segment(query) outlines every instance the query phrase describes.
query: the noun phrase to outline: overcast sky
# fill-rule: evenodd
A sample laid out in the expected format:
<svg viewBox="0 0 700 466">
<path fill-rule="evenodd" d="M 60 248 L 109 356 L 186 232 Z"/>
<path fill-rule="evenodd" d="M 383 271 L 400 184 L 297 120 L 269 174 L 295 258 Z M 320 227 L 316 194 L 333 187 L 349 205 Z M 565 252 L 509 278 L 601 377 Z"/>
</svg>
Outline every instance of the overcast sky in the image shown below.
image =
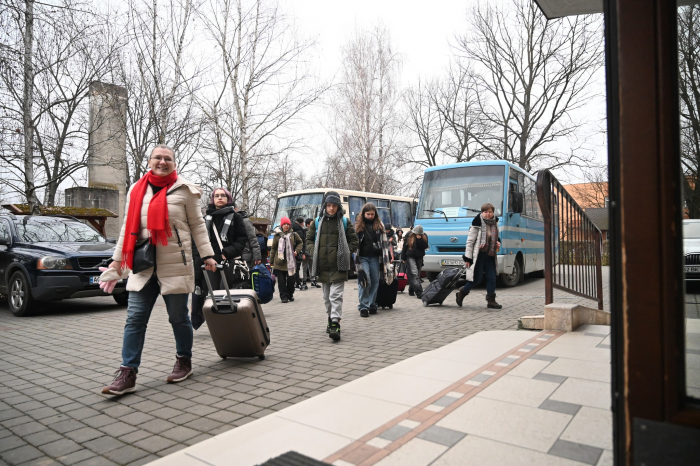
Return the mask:
<svg viewBox="0 0 700 466">
<path fill-rule="evenodd" d="M 280 0 L 280 6 L 296 24 L 300 33 L 317 41 L 316 57 L 317 69 L 323 79 L 332 79 L 339 71 L 341 64 L 341 49 L 352 36 L 356 28 L 368 31 L 381 22 L 389 31 L 395 51 L 399 53 L 403 62 L 401 77 L 403 88 L 416 83 L 419 77 L 428 79 L 439 76 L 448 65 L 454 53 L 450 46 L 455 35 L 467 32 L 467 13 L 476 3 L 472 0 L 433 0 L 429 2 L 412 0 Z M 602 96 L 584 110 L 584 114 L 600 124 L 605 114 L 605 105 Z M 323 140 L 323 115 L 317 112 L 312 117 L 317 122 L 307 127 L 307 131 L 316 133 L 313 139 L 320 145 Z M 606 158 L 605 139 L 602 135 L 591 140 L 598 160 L 602 163 Z M 304 157 L 307 167 L 310 171 L 319 166 L 309 157 Z M 604 75 L 601 70 L 599 87 L 604 92 Z M 318 153 L 323 147 L 312 148 L 312 152 Z M 570 182 L 582 181 L 574 176 Z"/>
</svg>

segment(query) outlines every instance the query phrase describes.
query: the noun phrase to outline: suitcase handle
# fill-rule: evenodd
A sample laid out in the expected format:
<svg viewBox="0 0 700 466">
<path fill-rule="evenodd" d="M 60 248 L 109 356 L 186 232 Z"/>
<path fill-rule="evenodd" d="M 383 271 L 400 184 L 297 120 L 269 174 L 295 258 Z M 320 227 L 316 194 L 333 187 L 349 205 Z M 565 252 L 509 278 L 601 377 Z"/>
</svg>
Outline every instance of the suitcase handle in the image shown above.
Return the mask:
<svg viewBox="0 0 700 466">
<path fill-rule="evenodd" d="M 204 276 L 206 280 L 212 302 L 214 313 L 225 314 L 232 314 L 237 312 L 237 305 L 233 301 L 223 268 L 225 267 L 221 264 L 216 264 L 216 267 L 221 275 L 221 280 L 224 285 L 224 287 L 230 306 L 231 311 L 229 312 L 220 311 L 216 303 L 216 299 L 211 284 L 208 272 L 205 265 L 202 265 L 202 269 L 204 269 Z"/>
</svg>

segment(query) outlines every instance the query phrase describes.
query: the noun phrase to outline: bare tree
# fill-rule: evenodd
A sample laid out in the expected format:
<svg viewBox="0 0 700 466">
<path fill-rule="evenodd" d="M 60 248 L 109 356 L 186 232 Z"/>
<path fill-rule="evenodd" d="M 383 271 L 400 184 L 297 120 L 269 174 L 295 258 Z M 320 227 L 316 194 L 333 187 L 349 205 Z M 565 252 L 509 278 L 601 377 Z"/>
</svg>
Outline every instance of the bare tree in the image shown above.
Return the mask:
<svg viewBox="0 0 700 466">
<path fill-rule="evenodd" d="M 595 94 L 594 78 L 603 65 L 602 21 L 589 15 L 548 20 L 542 15 L 535 3 L 529 0 L 512 0 L 512 8 L 497 7 L 490 3 L 479 3 L 472 11 L 469 23 L 471 32 L 457 37 L 457 50 L 474 64 L 479 86 L 476 95 L 481 112 L 492 127 L 486 135 L 479 137 L 479 144 L 490 158 L 507 160 L 530 172 L 540 167 L 554 168 L 566 165 L 588 165 L 588 153 L 579 141 L 585 120 L 576 120 L 575 115 Z M 564 141 L 576 146 L 567 151 L 560 148 Z"/>
<path fill-rule="evenodd" d="M 388 31 L 380 25 L 369 33 L 357 31 L 355 36 L 342 50 L 343 61 L 340 82 L 333 93 L 331 105 L 334 116 L 334 125 L 331 136 L 335 144 L 335 154 L 328 158 L 331 165 L 342 167 L 346 176 L 344 186 L 335 186 L 371 192 L 390 193 L 400 188 L 400 183 L 394 178 L 395 168 L 401 159 L 402 142 L 400 138 L 403 123 L 400 117 L 398 79 L 400 68 L 400 59 L 392 48 Z"/>
<path fill-rule="evenodd" d="M 130 173 L 126 180 L 130 184 L 139 179 L 147 170 L 147 159 L 151 148 L 156 144 L 165 143 L 174 149 L 179 173 L 197 172 L 196 160 L 199 148 L 203 120 L 197 104 L 196 94 L 202 87 L 203 72 L 196 57 L 199 52 L 193 46 L 197 37 L 194 23 L 199 3 L 195 0 L 129 0 L 126 13 L 126 22 L 114 25 L 128 40 L 128 45 L 114 61 L 113 82 L 126 88 L 129 96 L 125 125 L 127 129 L 127 156 Z"/>
<path fill-rule="evenodd" d="M 698 171 L 700 167 L 700 6 L 693 5 L 678 8 L 678 15 L 679 81 L 679 87 L 681 118 L 681 159 L 683 175 L 683 194 L 688 216 L 693 219 L 700 218 L 700 181 Z"/>
<path fill-rule="evenodd" d="M 445 133 L 447 122 L 437 105 L 438 97 L 440 93 L 439 84 L 436 80 L 425 84 L 419 80 L 417 87 L 408 89 L 404 95 L 404 103 L 406 107 L 408 117 L 407 122 L 409 131 L 417 139 L 416 144 L 411 145 L 410 150 L 406 152 L 407 162 L 422 167 L 436 166 L 440 164 L 440 158 L 445 149 Z"/>
<path fill-rule="evenodd" d="M 58 188 L 63 182 L 72 178 L 87 166 L 89 133 L 101 124 L 97 121 L 90 125 L 86 102 L 90 83 L 106 74 L 110 56 L 116 48 L 116 43 L 105 31 L 105 19 L 85 9 L 85 4 L 67 1 L 56 5 L 40 4 L 44 8 L 24 33 L 24 87 L 14 88 L 12 66 L 3 69 L 0 78 L 6 98 L 3 103 L 4 129 L 10 127 L 21 116 L 24 135 L 23 155 L 19 155 L 15 148 L 5 146 L 0 156 L 8 170 L 8 176 L 2 177 L 2 182 L 15 192 L 23 194 L 33 210 L 39 203 L 37 190 L 44 188 L 43 203 L 50 206 L 55 205 Z M 31 29 L 32 41 L 27 39 Z M 25 11 L 26 25 L 29 20 Z"/>
<path fill-rule="evenodd" d="M 239 179 L 240 207 L 252 213 L 257 209 L 253 198 L 257 198 L 267 168 L 280 155 L 289 153 L 301 147 L 303 142 L 293 131 L 293 125 L 300 120 L 303 111 L 316 101 L 326 89 L 316 85 L 306 62 L 307 56 L 314 43 L 301 37 L 274 0 L 210 0 L 199 16 L 204 23 L 210 40 L 216 51 L 216 74 L 211 95 L 200 99 L 200 105 L 206 118 L 205 129 L 210 136 L 206 151 L 219 159 L 213 165 L 223 165 L 227 170 L 225 180 Z"/>
</svg>

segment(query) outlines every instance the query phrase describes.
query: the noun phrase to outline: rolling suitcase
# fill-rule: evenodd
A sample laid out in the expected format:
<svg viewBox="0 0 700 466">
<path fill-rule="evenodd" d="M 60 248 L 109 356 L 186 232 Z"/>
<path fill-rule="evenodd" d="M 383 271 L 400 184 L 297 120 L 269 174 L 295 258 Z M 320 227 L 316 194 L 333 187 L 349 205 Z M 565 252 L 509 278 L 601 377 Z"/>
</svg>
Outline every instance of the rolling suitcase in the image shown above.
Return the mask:
<svg viewBox="0 0 700 466">
<path fill-rule="evenodd" d="M 442 305 L 443 301 L 450 295 L 455 288 L 457 283 L 461 278 L 466 269 L 464 268 L 449 268 L 442 271 L 435 280 L 432 281 L 424 290 L 421 298 L 424 306 L 425 307 L 431 304 L 437 304 Z"/>
<path fill-rule="evenodd" d="M 398 272 L 395 280 L 398 284 L 397 292 L 403 292 L 405 289 L 408 281 L 407 276 L 405 269 L 405 265 L 400 261 L 394 261 L 397 262 Z"/>
<path fill-rule="evenodd" d="M 381 279 L 379 283 L 376 299 L 376 305 L 383 309 L 387 308 L 392 309 L 393 305 L 396 301 L 398 288 L 399 284 L 397 279 L 393 280 L 391 284 L 387 285 L 385 280 Z"/>
<path fill-rule="evenodd" d="M 256 356 L 261 360 L 265 358 L 264 353 L 270 343 L 269 329 L 256 292 L 251 289 L 230 290 L 224 274 L 222 280 L 225 290 L 212 290 L 208 273 L 204 271 L 209 290 L 209 296 L 204 303 L 203 312 L 209 330 L 217 352 L 223 359 L 230 357 L 252 357 Z M 222 265 L 216 265 L 221 273 Z"/>
</svg>

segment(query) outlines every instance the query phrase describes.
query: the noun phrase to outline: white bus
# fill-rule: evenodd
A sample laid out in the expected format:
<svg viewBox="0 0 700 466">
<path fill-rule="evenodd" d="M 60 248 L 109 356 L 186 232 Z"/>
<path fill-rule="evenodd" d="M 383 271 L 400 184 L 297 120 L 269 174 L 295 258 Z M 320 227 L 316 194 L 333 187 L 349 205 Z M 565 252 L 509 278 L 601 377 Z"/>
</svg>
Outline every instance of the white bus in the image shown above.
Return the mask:
<svg viewBox="0 0 700 466">
<path fill-rule="evenodd" d="M 315 218 L 319 216 L 321 207 L 325 193 L 329 191 L 335 191 L 340 195 L 343 208 L 347 217 L 352 224 L 366 202 L 373 202 L 377 207 L 381 221 L 385 224 L 391 224 L 394 229 L 408 230 L 413 224 L 417 200 L 413 198 L 330 188 L 315 188 L 288 192 L 279 194 L 272 223 L 272 230 L 278 226 L 282 218 L 286 216 L 293 222 L 297 217 L 310 218 Z"/>
</svg>

